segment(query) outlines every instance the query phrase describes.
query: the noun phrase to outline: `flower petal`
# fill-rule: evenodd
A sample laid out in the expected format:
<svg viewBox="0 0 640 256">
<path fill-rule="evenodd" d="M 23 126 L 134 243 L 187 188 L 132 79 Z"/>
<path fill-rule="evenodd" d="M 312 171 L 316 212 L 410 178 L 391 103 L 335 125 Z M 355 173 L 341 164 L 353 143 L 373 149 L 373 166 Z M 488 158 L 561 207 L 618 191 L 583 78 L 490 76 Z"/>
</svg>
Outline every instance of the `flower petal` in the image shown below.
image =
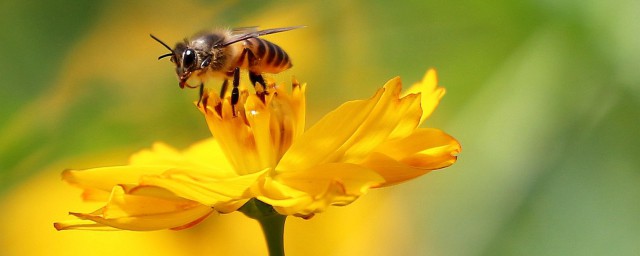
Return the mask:
<svg viewBox="0 0 640 256">
<path fill-rule="evenodd" d="M 281 159 L 282 155 L 287 151 L 293 142 L 304 132 L 305 124 L 305 91 L 306 85 L 301 85 L 294 80 L 291 93 L 289 93 L 279 86 L 274 88 L 273 97 L 268 97 L 269 110 L 271 113 L 270 131 L 272 143 L 276 151 L 276 156 L 277 160 Z"/>
<path fill-rule="evenodd" d="M 249 188 L 255 183 L 258 178 L 264 174 L 267 170 L 245 175 L 227 178 L 220 178 L 198 174 L 187 170 L 174 169 L 159 175 L 146 176 L 141 178 L 141 184 L 161 187 L 172 192 L 177 196 L 198 202 L 202 204 L 210 206 L 221 212 L 227 212 L 234 211 L 241 206 L 244 202 L 252 197 L 248 192 Z"/>
<path fill-rule="evenodd" d="M 252 192 L 257 199 L 273 206 L 276 211 L 284 215 L 294 215 L 304 211 L 305 207 L 313 203 L 313 199 L 309 194 L 283 184 L 269 176 L 265 176 L 261 181 L 252 188 Z M 304 213 L 300 215 L 307 216 Z"/>
<path fill-rule="evenodd" d="M 118 230 L 117 228 L 102 224 L 98 223 L 94 221 L 82 219 L 77 219 L 73 220 L 68 220 L 60 222 L 54 222 L 54 228 L 59 231 L 64 230 L 83 230 L 104 231 L 111 231 Z"/>
<path fill-rule="evenodd" d="M 121 184 L 137 184 L 141 176 L 159 174 L 167 170 L 170 167 L 164 166 L 116 166 L 114 167 L 103 167 L 84 170 L 65 170 L 62 174 L 62 178 L 69 183 L 81 187 L 81 188 L 94 189 L 110 192 L 114 186 Z"/>
<path fill-rule="evenodd" d="M 294 123 L 297 124 L 297 127 L 294 127 L 295 131 L 293 137 L 297 138 L 303 133 L 305 129 L 306 103 L 306 96 L 305 98 L 306 90 L 306 84 L 300 84 L 294 79 L 293 86 L 291 96 L 289 100 L 292 109 L 294 113 L 293 117 L 295 118 Z"/>
<path fill-rule="evenodd" d="M 84 170 L 65 170 L 62 174 L 63 180 L 86 189 L 90 189 L 93 191 L 85 190 L 84 198 L 86 199 L 105 197 L 96 191 L 98 190 L 110 192 L 113 187 L 120 184 L 137 184 L 142 176 L 151 175 L 157 175 L 169 170 L 174 169 L 178 167 L 183 169 L 190 168 L 192 173 L 201 173 L 220 178 L 237 176 L 230 165 L 217 142 L 213 139 L 207 139 L 194 144 L 183 152 L 179 152 L 173 148 L 163 143 L 155 143 L 151 149 L 143 150 L 133 155 L 130 159 L 131 165 L 95 168 Z"/>
<path fill-rule="evenodd" d="M 379 90 L 372 100 L 364 101 L 353 101 L 345 103 L 337 109 L 327 115 L 311 128 L 304 133 L 288 150 L 278 164 L 278 170 L 283 171 L 301 169 L 307 169 L 318 163 L 325 162 L 330 159 L 332 154 L 354 133 L 373 107 L 382 94 Z"/>
<path fill-rule="evenodd" d="M 276 157 L 277 147 L 272 140 L 271 124 L 272 112 L 260 98 L 254 96 L 248 98 L 244 106 L 246 119 L 251 130 L 253 139 L 255 142 L 255 151 L 258 158 L 259 166 L 274 166 L 277 160 Z M 277 96 L 273 94 L 269 94 L 270 98 Z M 245 152 L 236 155 L 243 156 Z M 276 129 L 274 130 L 278 131 L 281 129 Z"/>
<path fill-rule="evenodd" d="M 130 159 L 130 165 L 164 165 L 184 168 L 189 167 L 195 170 L 206 170 L 212 168 L 216 169 L 216 175 L 223 177 L 227 176 L 229 177 L 236 176 L 230 163 L 227 159 L 217 141 L 213 138 L 208 138 L 193 144 L 188 148 L 182 152 L 180 152 L 174 148 L 164 143 L 158 142 L 153 145 L 151 149 L 143 150 L 133 155 Z"/>
<path fill-rule="evenodd" d="M 355 163 L 364 158 L 381 143 L 393 137 L 404 136 L 417 126 L 421 113 L 419 106 L 419 95 L 412 95 L 399 99 L 401 83 L 399 78 L 393 78 L 369 100 L 347 102 L 327 115 L 300 137 L 291 147 L 278 164 L 277 171 L 283 172 L 308 169 L 315 165 L 333 162 L 340 162 Z"/>
<path fill-rule="evenodd" d="M 74 220 L 66 222 L 60 222 L 53 225 L 59 230 L 74 229 L 93 229 L 104 230 L 106 226 L 122 229 L 142 231 L 166 229 L 170 228 L 177 229 L 188 227 L 204 219 L 213 211 L 210 207 L 191 201 L 174 196 L 169 192 L 160 188 L 148 187 L 136 187 L 129 189 L 122 186 L 114 186 L 109 202 L 102 208 L 92 213 L 69 213 L 83 221 Z M 91 221 L 98 224 L 92 224 L 86 221 Z"/>
<path fill-rule="evenodd" d="M 244 104 L 239 104 L 232 106 L 230 100 L 226 99 L 221 101 L 216 93 L 211 92 L 205 95 L 205 99 L 216 99 L 214 100 L 208 100 L 206 108 L 200 107 L 201 111 L 204 115 L 211 133 L 216 137 L 222 151 L 237 173 L 245 174 L 263 170 L 260 152 L 256 148 L 256 141 L 252 129 L 247 124 L 245 113 L 251 113 L 251 110 L 245 111 Z M 240 102 L 246 102 L 248 98 L 257 98 L 257 95 L 249 95 L 245 89 L 240 95 L 241 99 Z M 234 109 L 238 113 L 238 117 L 234 115 Z"/>
<path fill-rule="evenodd" d="M 325 208 L 331 205 L 347 205 L 367 192 L 370 187 L 381 185 L 385 181 L 380 175 L 368 168 L 353 164 L 343 163 L 329 163 L 316 166 L 303 171 L 281 173 L 274 176 L 262 183 L 258 193 L 263 192 L 256 198 L 271 205 L 282 214 L 289 214 L 308 215 L 324 211 Z"/>
<path fill-rule="evenodd" d="M 421 118 L 419 123 L 422 124 L 432 113 L 435 109 L 439 103 L 440 99 L 445 95 L 446 90 L 442 87 L 438 87 L 438 83 L 437 74 L 435 69 L 429 69 L 425 75 L 422 81 L 414 84 L 409 89 L 405 91 L 404 95 L 414 94 L 421 93 L 421 104 L 422 112 Z"/>
<path fill-rule="evenodd" d="M 412 134 L 405 138 L 389 141 L 382 144 L 364 161 L 361 164 L 374 170 L 384 177 L 386 181 L 383 186 L 391 185 L 411 179 L 427 173 L 429 171 L 446 167 L 454 163 L 457 158 L 457 154 L 461 151 L 461 147 L 456 139 L 437 129 L 428 128 L 424 129 L 418 129 Z"/>
</svg>

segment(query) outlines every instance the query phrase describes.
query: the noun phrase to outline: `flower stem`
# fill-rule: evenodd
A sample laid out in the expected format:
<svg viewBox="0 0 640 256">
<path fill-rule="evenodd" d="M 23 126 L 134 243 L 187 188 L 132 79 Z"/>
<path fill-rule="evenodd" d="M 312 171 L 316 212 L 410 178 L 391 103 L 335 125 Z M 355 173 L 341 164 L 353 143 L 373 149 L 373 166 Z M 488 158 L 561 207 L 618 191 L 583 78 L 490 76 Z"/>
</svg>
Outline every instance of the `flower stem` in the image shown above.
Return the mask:
<svg viewBox="0 0 640 256">
<path fill-rule="evenodd" d="M 284 233 L 284 226 L 286 219 L 286 215 L 280 215 L 269 205 L 254 198 L 250 200 L 244 205 L 239 210 L 249 217 L 258 221 L 260 224 L 267 243 L 268 250 L 270 256 L 285 256 L 283 239 Z"/>
<path fill-rule="evenodd" d="M 262 219 L 258 219 L 263 231 L 267 244 L 270 256 L 285 256 L 284 249 L 283 237 L 284 231 L 284 227 L 286 216 L 282 215 L 275 215 L 275 216 Z"/>
</svg>

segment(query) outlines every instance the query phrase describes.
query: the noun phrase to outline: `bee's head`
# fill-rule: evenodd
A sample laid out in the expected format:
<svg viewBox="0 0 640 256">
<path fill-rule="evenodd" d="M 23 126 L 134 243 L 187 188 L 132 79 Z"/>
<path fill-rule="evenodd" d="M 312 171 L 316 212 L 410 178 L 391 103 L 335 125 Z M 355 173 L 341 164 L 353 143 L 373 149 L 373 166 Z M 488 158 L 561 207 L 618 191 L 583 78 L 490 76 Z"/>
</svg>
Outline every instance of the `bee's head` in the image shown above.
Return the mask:
<svg viewBox="0 0 640 256">
<path fill-rule="evenodd" d="M 186 42 L 177 43 L 174 49 L 172 49 L 162 41 L 151 35 L 151 37 L 160 43 L 171 52 L 157 57 L 160 59 L 167 57 L 171 57 L 170 59 L 176 66 L 176 73 L 179 78 L 180 82 L 179 84 L 182 89 L 185 85 L 192 88 L 186 82 L 190 77 L 193 72 L 205 67 L 209 64 L 209 59 L 201 60 L 198 52 L 194 49 L 187 46 Z"/>
</svg>

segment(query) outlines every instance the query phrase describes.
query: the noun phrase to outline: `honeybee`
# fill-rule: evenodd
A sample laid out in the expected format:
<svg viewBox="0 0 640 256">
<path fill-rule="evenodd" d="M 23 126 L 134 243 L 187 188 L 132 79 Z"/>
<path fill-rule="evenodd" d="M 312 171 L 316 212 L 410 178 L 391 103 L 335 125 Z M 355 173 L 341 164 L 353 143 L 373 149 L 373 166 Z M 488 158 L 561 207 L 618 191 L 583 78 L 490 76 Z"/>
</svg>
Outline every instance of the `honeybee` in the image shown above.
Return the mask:
<svg viewBox="0 0 640 256">
<path fill-rule="evenodd" d="M 232 107 L 236 105 L 239 99 L 239 75 L 240 69 L 248 69 L 250 81 L 254 85 L 259 84 L 266 88 L 266 84 L 262 75 L 264 73 L 277 74 L 292 67 L 292 63 L 287 53 L 277 45 L 259 37 L 264 35 L 282 32 L 300 28 L 305 26 L 293 26 L 289 27 L 260 30 L 254 27 L 219 30 L 212 32 L 203 32 L 195 35 L 191 38 L 177 43 L 173 49 L 155 36 L 149 35 L 171 52 L 160 56 L 157 59 L 168 57 L 176 66 L 175 70 L 178 77 L 180 87 L 200 88 L 200 100 L 202 96 L 204 86 L 202 81 L 209 77 L 222 77 L 224 80 L 219 97 L 223 98 L 228 88 L 229 79 L 232 79 L 233 88 L 231 94 Z M 201 84 L 195 86 L 188 83 L 189 78 L 196 76 Z"/>
</svg>

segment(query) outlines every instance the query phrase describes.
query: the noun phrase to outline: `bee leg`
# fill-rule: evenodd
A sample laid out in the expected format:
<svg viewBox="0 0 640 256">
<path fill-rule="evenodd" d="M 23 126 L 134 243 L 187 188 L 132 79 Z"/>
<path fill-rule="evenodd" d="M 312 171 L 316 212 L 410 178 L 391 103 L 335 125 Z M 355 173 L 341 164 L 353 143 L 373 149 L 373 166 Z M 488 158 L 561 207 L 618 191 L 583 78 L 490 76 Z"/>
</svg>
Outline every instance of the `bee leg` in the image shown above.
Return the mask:
<svg viewBox="0 0 640 256">
<path fill-rule="evenodd" d="M 264 97 L 263 93 L 264 94 L 267 94 L 267 88 L 266 83 L 262 75 L 258 72 L 254 72 L 251 67 L 259 64 L 259 60 L 252 51 L 246 48 L 244 52 L 247 54 L 247 59 L 250 67 L 249 68 L 249 77 L 251 82 L 253 86 L 256 86 L 256 83 L 259 83 L 263 88 L 263 92 L 259 92 L 258 94 Z"/>
<path fill-rule="evenodd" d="M 199 106 L 202 102 L 204 91 L 204 85 L 202 82 L 199 87 L 199 99 L 197 103 L 197 106 Z"/>
<path fill-rule="evenodd" d="M 236 114 L 235 107 L 239 100 L 239 76 L 240 70 L 237 66 L 234 70 L 233 75 L 233 87 L 231 95 L 232 112 L 235 118 Z"/>
<path fill-rule="evenodd" d="M 263 77 L 261 74 L 252 72 L 249 72 L 249 76 L 251 83 L 255 86 L 256 82 L 257 83 L 261 84 L 266 90 L 266 82 L 265 82 Z"/>
<path fill-rule="evenodd" d="M 250 71 L 249 73 L 249 77 L 251 82 L 256 90 L 256 94 L 264 103 L 265 101 L 265 95 L 268 95 L 266 84 L 262 75 L 261 74 Z"/>
</svg>

